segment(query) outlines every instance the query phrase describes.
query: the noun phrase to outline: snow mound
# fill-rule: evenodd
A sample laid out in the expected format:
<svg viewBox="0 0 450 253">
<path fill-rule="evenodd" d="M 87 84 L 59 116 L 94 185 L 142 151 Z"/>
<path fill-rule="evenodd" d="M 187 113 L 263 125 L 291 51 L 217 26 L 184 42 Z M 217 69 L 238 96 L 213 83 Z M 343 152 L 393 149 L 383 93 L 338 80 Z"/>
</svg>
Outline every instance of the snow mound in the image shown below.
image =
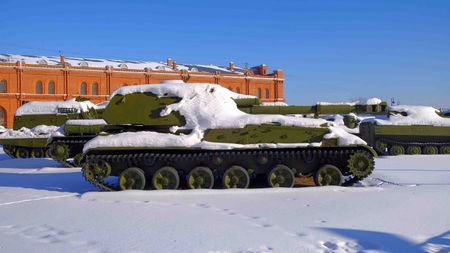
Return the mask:
<svg viewBox="0 0 450 253">
<path fill-rule="evenodd" d="M 383 102 L 381 99 L 377 98 L 373 97 L 375 98 L 370 98 L 366 100 L 359 100 L 352 102 L 334 102 L 336 103 L 330 102 L 317 102 L 318 105 L 348 105 L 352 106 L 359 105 L 377 105 Z"/>
<path fill-rule="evenodd" d="M 61 127 L 55 126 L 39 125 L 31 129 L 24 127 L 18 130 L 8 129 L 0 135 L 0 139 L 13 138 L 42 138 L 49 137 L 56 134 L 56 135 L 60 135 L 59 131 Z"/>
<path fill-rule="evenodd" d="M 79 102 L 74 99 L 70 99 L 72 100 L 53 102 L 46 102 L 40 101 L 30 102 L 23 105 L 16 110 L 15 116 L 29 115 L 42 114 L 55 114 L 59 113 L 59 109 L 71 109 L 75 111 L 73 112 L 79 113 L 88 111 L 92 108 L 96 108 L 96 105 L 89 101 L 83 101 Z"/>
<path fill-rule="evenodd" d="M 208 129 L 235 128 L 243 128 L 248 125 L 273 124 L 285 126 L 289 126 L 319 128 L 331 124 L 323 119 L 302 118 L 283 115 L 256 115 L 248 114 L 239 110 L 233 99 L 242 98 L 253 98 L 255 97 L 235 93 L 219 85 L 202 83 L 188 84 L 178 81 L 166 81 L 162 84 L 156 85 L 146 85 L 128 86 L 118 89 L 111 95 L 110 99 L 116 95 L 150 92 L 160 97 L 167 97 L 171 96 L 182 98 L 179 102 L 167 106 L 160 115 L 165 116 L 174 111 L 179 112 L 186 119 L 186 126 L 172 127 L 171 130 L 174 134 L 178 129 L 192 129 L 191 133 L 187 135 L 179 135 L 150 132 L 124 133 L 113 135 L 96 137 L 87 143 L 84 148 L 84 152 L 90 149 L 100 147 L 131 147 L 135 146 L 142 147 L 192 147 L 216 149 L 270 147 L 303 146 L 311 143 L 285 144 L 270 144 L 266 143 L 246 145 L 242 145 L 223 143 L 213 143 L 203 141 L 204 131 Z M 334 128 L 330 128 L 331 134 L 326 138 L 339 138 L 338 143 L 343 145 L 354 144 L 366 144 L 360 138 Z M 319 142 L 313 145 L 320 145 Z"/>
<path fill-rule="evenodd" d="M 450 126 L 450 118 L 445 118 L 438 115 L 439 110 L 435 108 L 426 106 L 404 105 L 400 105 L 396 106 L 392 106 L 390 109 L 391 112 L 398 112 L 389 116 L 388 120 L 377 119 L 376 122 L 379 125 L 421 125 L 444 126 Z"/>
</svg>

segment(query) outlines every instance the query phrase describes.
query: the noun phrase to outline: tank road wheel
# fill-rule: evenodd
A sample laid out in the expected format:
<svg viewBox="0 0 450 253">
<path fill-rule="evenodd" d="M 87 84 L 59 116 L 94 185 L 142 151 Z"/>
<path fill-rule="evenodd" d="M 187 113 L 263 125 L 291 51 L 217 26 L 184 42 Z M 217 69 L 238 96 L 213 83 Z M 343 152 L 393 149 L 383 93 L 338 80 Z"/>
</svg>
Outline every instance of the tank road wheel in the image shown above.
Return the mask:
<svg viewBox="0 0 450 253">
<path fill-rule="evenodd" d="M 17 148 L 17 149 L 15 153 L 15 157 L 18 158 L 28 158 L 30 154 L 29 155 L 29 150 L 25 148 L 21 147 Z"/>
<path fill-rule="evenodd" d="M 335 166 L 327 164 L 323 166 L 315 173 L 314 178 L 315 184 L 319 186 L 329 186 L 333 185 L 338 186 L 342 185 L 343 181 L 343 176 L 340 170 Z"/>
<path fill-rule="evenodd" d="M 46 148 L 45 151 L 45 158 L 51 158 L 50 149 L 51 148 Z"/>
<path fill-rule="evenodd" d="M 347 161 L 347 163 L 350 173 L 356 177 L 361 178 L 368 176 L 372 171 L 374 168 L 374 163 L 373 158 L 368 152 L 362 151 L 358 151 L 354 153 L 353 153 Z"/>
<path fill-rule="evenodd" d="M 73 162 L 76 167 L 82 167 L 84 165 L 85 161 L 85 157 L 83 153 L 80 153 L 74 156 L 76 157 L 73 158 Z"/>
<path fill-rule="evenodd" d="M 292 170 L 288 167 L 284 165 L 280 164 L 278 165 L 277 165 L 268 173 L 267 177 L 269 185 L 269 186 L 274 188 L 277 187 L 293 187 L 295 182 L 295 176 Z"/>
<path fill-rule="evenodd" d="M 437 154 L 439 153 L 439 149 L 435 146 L 425 146 L 423 149 L 423 153 L 429 155 Z"/>
<path fill-rule="evenodd" d="M 210 189 L 213 187 L 214 183 L 214 177 L 212 171 L 207 167 L 197 167 L 190 171 L 187 177 L 187 184 L 190 189 Z"/>
<path fill-rule="evenodd" d="M 244 168 L 239 166 L 233 165 L 226 170 L 223 175 L 223 187 L 227 189 L 232 188 L 248 188 L 250 182 L 250 178 L 248 173 Z"/>
<path fill-rule="evenodd" d="M 406 150 L 406 153 L 412 155 L 417 155 L 422 153 L 421 147 L 419 146 L 408 146 Z"/>
<path fill-rule="evenodd" d="M 400 155 L 401 155 L 405 154 L 405 150 L 403 146 L 399 145 L 392 145 L 390 149 L 389 150 L 389 154 L 393 156 Z"/>
<path fill-rule="evenodd" d="M 32 149 L 31 152 L 31 157 L 34 158 L 40 158 L 44 157 L 45 153 L 43 149 Z"/>
<path fill-rule="evenodd" d="M 450 154 L 450 146 L 442 146 L 440 149 L 440 153 L 443 154 Z"/>
<path fill-rule="evenodd" d="M 144 188 L 146 179 L 144 173 L 140 168 L 136 167 L 129 167 L 120 174 L 119 179 L 119 188 L 122 190 L 141 190 Z"/>
<path fill-rule="evenodd" d="M 52 158 L 57 161 L 66 161 L 69 157 L 70 155 L 69 148 L 67 145 L 63 144 L 53 144 L 50 148 L 50 153 Z"/>
<path fill-rule="evenodd" d="M 178 189 L 180 181 L 178 173 L 175 168 L 168 166 L 166 166 L 159 169 L 153 174 L 152 181 L 153 188 L 157 190 L 166 189 Z"/>
<path fill-rule="evenodd" d="M 375 148 L 378 153 L 382 155 L 387 155 L 388 153 L 388 145 L 385 141 L 379 140 L 378 139 L 375 143 Z"/>
</svg>

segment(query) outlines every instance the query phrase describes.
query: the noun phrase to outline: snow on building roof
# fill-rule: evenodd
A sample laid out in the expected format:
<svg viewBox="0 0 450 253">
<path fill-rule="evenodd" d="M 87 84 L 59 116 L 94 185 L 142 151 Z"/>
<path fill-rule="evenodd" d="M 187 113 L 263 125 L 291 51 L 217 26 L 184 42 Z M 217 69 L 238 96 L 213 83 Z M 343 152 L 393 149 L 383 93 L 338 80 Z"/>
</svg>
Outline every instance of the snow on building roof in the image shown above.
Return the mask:
<svg viewBox="0 0 450 253">
<path fill-rule="evenodd" d="M 42 114 L 55 114 L 60 113 L 60 109 L 72 109 L 73 113 L 78 113 L 85 112 L 92 108 L 96 108 L 96 105 L 88 101 L 75 101 L 75 99 L 70 99 L 72 100 L 53 102 L 35 101 L 27 103 L 19 107 L 16 111 L 15 116 L 29 115 Z"/>
<path fill-rule="evenodd" d="M 248 125 L 273 124 L 288 126 L 307 127 L 316 128 L 331 124 L 324 119 L 304 118 L 282 115 L 247 114 L 239 109 L 233 99 L 240 98 L 253 97 L 235 93 L 217 84 L 193 83 L 186 84 L 181 81 L 166 82 L 156 85 L 141 85 L 121 87 L 112 94 L 111 98 L 116 95 L 124 95 L 136 93 L 150 92 L 160 97 L 178 97 L 182 99 L 178 102 L 168 105 L 161 112 L 161 116 L 169 115 L 173 110 L 178 112 L 186 119 L 186 125 L 181 127 L 172 126 L 171 131 L 175 132 L 179 129 L 192 129 L 191 133 L 187 135 L 178 135 L 152 132 L 124 133 L 106 136 L 98 136 L 87 143 L 84 148 L 85 151 L 98 147 L 146 147 L 150 146 L 165 147 L 208 147 L 220 145 L 204 142 L 203 138 L 204 132 L 208 129 L 235 128 L 242 128 Z M 339 145 L 366 144 L 360 138 L 340 130 L 330 128 L 330 133 L 324 138 L 338 138 Z M 256 145 L 241 145 L 221 143 L 219 148 L 251 147 Z M 293 146 L 302 144 L 289 144 Z"/>
<path fill-rule="evenodd" d="M 214 73 L 218 72 L 228 74 L 243 74 L 242 68 L 237 68 L 233 71 L 231 71 L 225 67 L 211 65 L 189 64 L 177 64 L 175 70 L 172 65 L 162 62 L 135 61 L 127 60 L 106 59 L 96 58 L 88 58 L 68 57 L 64 57 L 64 62 L 75 67 L 92 67 L 103 68 L 110 66 L 114 68 L 131 69 L 142 70 L 147 69 L 151 70 L 172 71 L 179 71 L 202 72 Z M 27 64 L 61 65 L 60 56 L 39 56 L 29 55 L 7 54 L 0 54 L 0 62 L 12 63 L 23 62 Z"/>
<path fill-rule="evenodd" d="M 450 118 L 445 118 L 438 115 L 439 110 L 435 108 L 427 106 L 407 105 L 399 105 L 395 106 L 391 106 L 390 111 L 392 112 L 388 119 L 375 119 L 376 123 L 380 125 L 421 125 L 444 126 L 450 126 Z"/>
</svg>

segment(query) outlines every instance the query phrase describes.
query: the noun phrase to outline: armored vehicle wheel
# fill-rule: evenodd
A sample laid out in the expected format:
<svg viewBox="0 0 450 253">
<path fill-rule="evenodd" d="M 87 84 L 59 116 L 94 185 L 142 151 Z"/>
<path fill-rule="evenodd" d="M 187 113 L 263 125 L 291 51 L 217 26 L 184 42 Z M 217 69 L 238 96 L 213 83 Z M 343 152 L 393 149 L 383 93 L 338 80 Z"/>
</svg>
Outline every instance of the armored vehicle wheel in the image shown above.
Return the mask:
<svg viewBox="0 0 450 253">
<path fill-rule="evenodd" d="M 435 146 L 427 146 L 423 148 L 423 153 L 428 155 L 437 154 L 439 153 L 439 149 Z"/>
<path fill-rule="evenodd" d="M 67 145 L 63 144 L 56 144 L 58 143 L 54 144 L 50 147 L 50 153 L 52 158 L 58 161 L 66 161 L 69 157 L 70 155 L 69 148 Z"/>
<path fill-rule="evenodd" d="M 175 168 L 167 166 L 164 166 L 156 171 L 153 175 L 152 180 L 152 184 L 153 188 L 158 190 L 165 189 L 178 189 L 180 181 L 178 173 L 175 169 Z"/>
<path fill-rule="evenodd" d="M 47 148 L 45 150 L 45 157 L 47 158 L 51 158 L 50 150 L 51 149 Z"/>
<path fill-rule="evenodd" d="M 25 148 L 20 147 L 16 149 L 15 156 L 18 158 L 28 158 L 30 154 L 29 155 L 29 150 Z"/>
<path fill-rule="evenodd" d="M 333 185 L 338 186 L 342 185 L 343 181 L 343 176 L 339 169 L 336 167 L 332 165 L 327 164 L 323 166 L 315 173 L 314 178 L 316 185 L 321 186 L 329 186 Z"/>
<path fill-rule="evenodd" d="M 43 149 L 32 149 L 31 153 L 31 157 L 34 158 L 40 158 L 44 157 L 45 153 Z"/>
<path fill-rule="evenodd" d="M 422 153 L 421 147 L 419 146 L 408 146 L 406 150 L 406 153 L 412 155 L 417 155 Z"/>
<path fill-rule="evenodd" d="M 144 188 L 145 184 L 145 177 L 144 173 L 140 168 L 134 167 L 130 167 L 125 170 L 120 174 L 119 179 L 119 188 L 122 190 L 130 190 L 132 189 L 141 190 Z"/>
<path fill-rule="evenodd" d="M 187 177 L 187 186 L 191 189 L 210 189 L 213 187 L 214 183 L 214 177 L 212 171 L 207 167 L 197 167 L 190 171 Z"/>
<path fill-rule="evenodd" d="M 389 154 L 394 156 L 398 155 L 402 155 L 405 154 L 405 150 L 403 146 L 399 145 L 392 145 L 390 149 L 389 150 Z"/>
<path fill-rule="evenodd" d="M 440 153 L 443 154 L 450 154 L 450 146 L 442 146 L 440 149 Z"/>
<path fill-rule="evenodd" d="M 73 162 L 76 167 L 81 167 L 83 166 L 85 162 L 85 158 L 83 153 L 80 153 L 74 156 L 76 157 L 73 158 Z"/>
<path fill-rule="evenodd" d="M 369 153 L 365 151 L 358 151 L 353 154 L 350 157 L 347 162 L 348 162 L 348 167 L 352 175 L 361 178 L 365 177 L 371 173 L 374 168 L 374 164 L 373 159 Z"/>
<path fill-rule="evenodd" d="M 295 176 L 292 170 L 288 167 L 284 165 L 280 164 L 278 165 L 277 165 L 268 173 L 267 177 L 269 186 L 274 187 L 293 187 L 295 182 Z"/>
<path fill-rule="evenodd" d="M 232 188 L 248 188 L 248 187 L 250 183 L 250 178 L 248 172 L 242 167 L 235 165 L 233 165 L 226 170 L 223 175 L 223 187 L 227 189 Z"/>
<path fill-rule="evenodd" d="M 375 148 L 378 153 L 382 155 L 387 155 L 388 153 L 388 144 L 385 142 L 381 140 L 377 140 L 375 143 Z"/>
</svg>

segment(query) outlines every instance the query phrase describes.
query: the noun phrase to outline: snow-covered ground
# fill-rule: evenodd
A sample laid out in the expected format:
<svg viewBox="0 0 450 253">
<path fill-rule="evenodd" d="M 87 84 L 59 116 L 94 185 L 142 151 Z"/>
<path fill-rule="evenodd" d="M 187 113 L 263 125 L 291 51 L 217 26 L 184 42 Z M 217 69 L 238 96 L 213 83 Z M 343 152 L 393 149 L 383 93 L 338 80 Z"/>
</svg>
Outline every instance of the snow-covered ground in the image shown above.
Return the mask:
<svg viewBox="0 0 450 253">
<path fill-rule="evenodd" d="M 202 190 L 163 191 L 133 191 L 109 193 L 99 191 L 84 181 L 78 168 L 63 168 L 51 160 L 43 159 L 10 159 L 1 151 L 0 161 L 0 252 L 238 252 L 450 252 L 450 156 L 405 156 L 376 159 L 376 169 L 371 177 L 356 187 L 297 187 L 292 189 Z"/>
</svg>

